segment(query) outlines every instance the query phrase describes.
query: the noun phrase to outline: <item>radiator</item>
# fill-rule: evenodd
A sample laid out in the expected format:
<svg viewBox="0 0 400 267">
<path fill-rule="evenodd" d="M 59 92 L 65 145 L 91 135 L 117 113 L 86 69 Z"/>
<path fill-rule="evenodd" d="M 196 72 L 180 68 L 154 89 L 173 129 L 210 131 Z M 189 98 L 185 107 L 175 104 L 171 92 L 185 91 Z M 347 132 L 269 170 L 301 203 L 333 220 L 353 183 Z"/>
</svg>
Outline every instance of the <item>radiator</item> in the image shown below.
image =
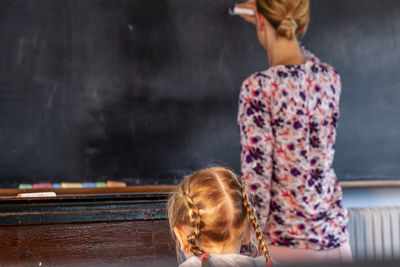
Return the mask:
<svg viewBox="0 0 400 267">
<path fill-rule="evenodd" d="M 381 207 L 377 208 L 371 207 L 366 208 L 348 208 L 350 214 L 350 218 L 348 226 L 350 237 L 350 242 L 354 261 L 383 261 L 400 259 L 400 233 L 399 229 L 400 213 L 400 207 Z"/>
</svg>

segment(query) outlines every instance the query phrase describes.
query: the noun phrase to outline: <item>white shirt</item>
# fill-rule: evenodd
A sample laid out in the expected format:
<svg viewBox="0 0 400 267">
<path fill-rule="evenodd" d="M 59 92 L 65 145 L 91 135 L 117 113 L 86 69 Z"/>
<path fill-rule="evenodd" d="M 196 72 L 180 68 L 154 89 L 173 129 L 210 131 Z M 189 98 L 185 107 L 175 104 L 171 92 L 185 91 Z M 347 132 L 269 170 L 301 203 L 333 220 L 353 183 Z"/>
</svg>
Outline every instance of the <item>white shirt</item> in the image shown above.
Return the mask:
<svg viewBox="0 0 400 267">
<path fill-rule="evenodd" d="M 227 266 L 240 267 L 266 267 L 266 259 L 262 256 L 254 258 L 249 257 L 244 255 L 236 254 L 211 254 L 208 258 L 210 262 L 212 267 L 223 267 Z M 184 267 L 201 266 L 201 262 L 199 257 L 193 256 L 178 266 L 180 267 Z"/>
</svg>

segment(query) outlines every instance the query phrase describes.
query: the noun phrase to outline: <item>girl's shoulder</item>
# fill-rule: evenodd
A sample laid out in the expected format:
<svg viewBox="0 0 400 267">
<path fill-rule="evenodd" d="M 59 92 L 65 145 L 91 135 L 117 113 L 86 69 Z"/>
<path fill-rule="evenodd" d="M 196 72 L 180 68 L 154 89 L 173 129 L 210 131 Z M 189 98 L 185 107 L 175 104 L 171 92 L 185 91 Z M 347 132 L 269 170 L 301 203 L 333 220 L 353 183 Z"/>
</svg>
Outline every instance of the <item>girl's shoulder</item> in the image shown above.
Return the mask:
<svg viewBox="0 0 400 267">
<path fill-rule="evenodd" d="M 252 258 L 244 255 L 236 254 L 226 254 L 220 255 L 212 254 L 214 255 L 209 255 L 209 259 L 213 266 L 220 267 L 224 266 L 247 267 L 254 267 L 265 266 L 266 262 L 265 258 L 261 256 L 256 258 Z M 188 267 L 201 266 L 201 262 L 199 257 L 192 256 L 178 267 Z"/>
<path fill-rule="evenodd" d="M 179 265 L 179 267 L 188 267 L 197 266 L 201 266 L 201 261 L 199 257 L 193 256 L 189 258 Z"/>
</svg>

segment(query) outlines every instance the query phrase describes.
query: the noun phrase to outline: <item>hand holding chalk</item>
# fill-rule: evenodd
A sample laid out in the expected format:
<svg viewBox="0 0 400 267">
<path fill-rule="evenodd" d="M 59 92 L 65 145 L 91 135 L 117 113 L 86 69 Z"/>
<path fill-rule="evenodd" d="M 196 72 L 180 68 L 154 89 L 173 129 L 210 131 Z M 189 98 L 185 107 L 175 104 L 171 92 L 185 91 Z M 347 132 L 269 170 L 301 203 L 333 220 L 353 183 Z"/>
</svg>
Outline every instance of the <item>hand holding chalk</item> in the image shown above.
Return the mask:
<svg viewBox="0 0 400 267">
<path fill-rule="evenodd" d="M 234 8 L 229 11 L 230 14 L 233 15 L 239 15 L 246 21 L 255 25 L 256 23 L 255 15 L 256 9 L 256 0 L 248 0 L 247 2 L 236 4 Z"/>
</svg>

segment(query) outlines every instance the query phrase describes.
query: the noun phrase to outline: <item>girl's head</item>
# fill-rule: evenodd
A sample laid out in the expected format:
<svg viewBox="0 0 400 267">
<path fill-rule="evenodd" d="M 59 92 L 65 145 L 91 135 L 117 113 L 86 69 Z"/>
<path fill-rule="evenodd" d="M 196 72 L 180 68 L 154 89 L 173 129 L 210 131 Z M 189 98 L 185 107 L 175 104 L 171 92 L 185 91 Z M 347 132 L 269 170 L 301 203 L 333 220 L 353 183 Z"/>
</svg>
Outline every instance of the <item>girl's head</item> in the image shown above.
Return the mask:
<svg viewBox="0 0 400 267">
<path fill-rule="evenodd" d="M 304 33 L 307 29 L 310 18 L 310 0 L 256 0 L 257 10 L 257 25 L 259 40 L 263 30 L 265 30 L 263 22 L 268 22 L 266 27 L 274 30 L 275 36 L 273 37 L 283 37 L 289 40 L 295 39 L 299 33 Z M 266 21 L 262 21 L 264 17 Z M 263 43 L 263 40 L 259 41 Z"/>
<path fill-rule="evenodd" d="M 170 226 L 176 237 L 182 251 L 191 253 L 196 256 L 200 256 L 207 253 L 215 254 L 238 253 L 241 245 L 249 242 L 251 234 L 251 228 L 252 226 L 260 244 L 269 262 L 269 255 L 265 242 L 261 233 L 258 228 L 258 223 L 255 216 L 254 211 L 247 197 L 243 181 L 230 170 L 220 167 L 215 167 L 198 171 L 188 176 L 177 186 L 168 203 L 168 213 Z"/>
</svg>

